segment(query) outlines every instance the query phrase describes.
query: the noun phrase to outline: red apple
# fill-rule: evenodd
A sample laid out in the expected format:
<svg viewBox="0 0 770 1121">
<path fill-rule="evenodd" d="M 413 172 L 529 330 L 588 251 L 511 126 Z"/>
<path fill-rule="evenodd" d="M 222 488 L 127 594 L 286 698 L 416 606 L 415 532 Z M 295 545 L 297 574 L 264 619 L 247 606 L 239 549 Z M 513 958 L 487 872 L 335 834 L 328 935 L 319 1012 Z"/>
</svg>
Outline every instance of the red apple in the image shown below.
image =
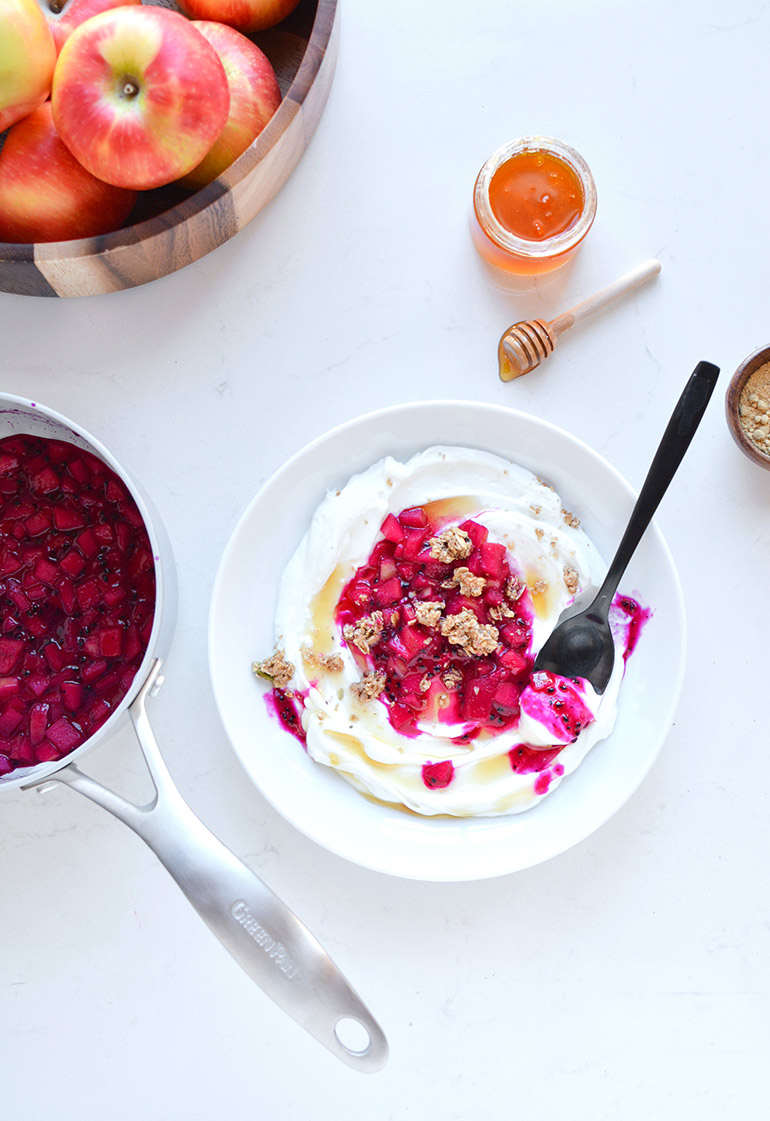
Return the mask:
<svg viewBox="0 0 770 1121">
<path fill-rule="evenodd" d="M 103 11 L 130 4 L 138 5 L 142 0 L 36 0 L 48 22 L 58 52 L 72 32 L 85 20 Z"/>
<path fill-rule="evenodd" d="M 46 102 L 12 127 L 0 152 L 0 242 L 45 242 L 97 236 L 119 228 L 128 216 L 136 200 L 136 193 L 109 185 L 94 177 L 80 165 L 57 135 L 53 122 L 50 102 Z"/>
<path fill-rule="evenodd" d="M 52 35 L 44 17 L 34 0 L 0 0 L 0 133 L 44 102 L 50 92 L 56 57 L 56 51 Z"/>
<path fill-rule="evenodd" d="M 178 0 L 179 6 L 192 20 L 213 21 L 223 23 L 245 32 L 259 31 L 273 26 L 285 18 L 297 5 L 300 0 Z"/>
<path fill-rule="evenodd" d="M 222 61 L 228 81 L 230 96 L 230 107 L 228 119 L 222 132 L 203 161 L 181 180 L 182 185 L 198 189 L 213 181 L 241 155 L 262 130 L 280 105 L 281 95 L 276 76 L 270 61 L 257 46 L 237 30 L 218 22 L 194 21 L 193 25 L 211 43 Z"/>
<path fill-rule="evenodd" d="M 205 156 L 224 127 L 229 109 L 228 83 L 222 63 L 212 45 L 181 14 L 155 6 L 123 6 L 92 17 L 75 30 L 61 49 L 55 71 L 52 92 L 53 115 L 58 133 L 74 155 L 94 176 L 118 187 L 148 189 L 166 184 L 188 173 Z"/>
</svg>

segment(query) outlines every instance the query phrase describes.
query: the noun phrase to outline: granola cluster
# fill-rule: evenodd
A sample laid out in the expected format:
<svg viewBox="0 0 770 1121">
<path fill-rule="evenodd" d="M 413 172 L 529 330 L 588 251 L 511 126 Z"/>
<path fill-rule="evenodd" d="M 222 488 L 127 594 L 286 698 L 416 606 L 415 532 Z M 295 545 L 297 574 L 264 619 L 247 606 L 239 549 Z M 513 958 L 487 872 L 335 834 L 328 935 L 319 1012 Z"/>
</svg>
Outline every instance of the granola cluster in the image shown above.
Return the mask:
<svg viewBox="0 0 770 1121">
<path fill-rule="evenodd" d="M 358 682 L 354 682 L 350 688 L 353 695 L 358 699 L 362 701 L 367 701 L 375 699 L 384 691 L 386 684 L 386 674 L 382 671 L 368 673 Z"/>
<path fill-rule="evenodd" d="M 463 530 L 455 526 L 449 526 L 429 541 L 431 557 L 439 562 L 448 564 L 459 559 L 465 559 L 470 556 L 473 546 L 470 536 Z"/>
<path fill-rule="evenodd" d="M 252 670 L 255 675 L 269 680 L 277 688 L 284 689 L 288 686 L 295 671 L 295 664 L 285 659 L 285 653 L 283 649 L 278 649 L 269 658 L 262 661 L 255 661 L 252 665 Z"/>
<path fill-rule="evenodd" d="M 474 656 L 480 656 L 490 654 L 496 649 L 499 639 L 498 629 L 494 625 L 479 623 L 475 613 L 467 608 L 463 608 L 459 613 L 445 617 L 441 620 L 439 628 L 442 635 L 452 644 L 461 646 L 465 653 Z"/>
<path fill-rule="evenodd" d="M 376 645 L 381 639 L 384 626 L 384 616 L 382 611 L 376 610 L 369 615 L 364 616 L 354 624 L 344 624 L 343 633 L 346 640 L 354 645 L 365 655 L 369 653 L 371 646 Z"/>
</svg>

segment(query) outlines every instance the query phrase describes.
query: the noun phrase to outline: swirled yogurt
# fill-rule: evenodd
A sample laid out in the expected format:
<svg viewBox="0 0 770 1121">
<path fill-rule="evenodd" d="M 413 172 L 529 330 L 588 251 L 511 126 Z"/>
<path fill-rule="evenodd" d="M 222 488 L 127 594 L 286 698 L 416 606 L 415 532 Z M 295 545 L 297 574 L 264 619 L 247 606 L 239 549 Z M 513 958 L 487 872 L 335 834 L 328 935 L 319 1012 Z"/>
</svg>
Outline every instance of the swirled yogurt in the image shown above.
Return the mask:
<svg viewBox="0 0 770 1121">
<path fill-rule="evenodd" d="M 578 596 L 598 588 L 606 567 L 578 521 L 551 487 L 523 468 L 487 452 L 457 447 L 432 447 L 403 463 L 387 457 L 324 498 L 283 576 L 276 614 L 276 654 L 254 670 L 273 679 L 272 704 L 316 762 L 335 769 L 363 794 L 423 815 L 491 816 L 523 811 L 554 789 L 613 728 L 624 665 L 645 614 L 634 600 L 617 598 L 611 619 L 617 654 L 612 679 L 600 697 L 586 681 L 533 671 L 534 658 L 562 612 Z"/>
</svg>

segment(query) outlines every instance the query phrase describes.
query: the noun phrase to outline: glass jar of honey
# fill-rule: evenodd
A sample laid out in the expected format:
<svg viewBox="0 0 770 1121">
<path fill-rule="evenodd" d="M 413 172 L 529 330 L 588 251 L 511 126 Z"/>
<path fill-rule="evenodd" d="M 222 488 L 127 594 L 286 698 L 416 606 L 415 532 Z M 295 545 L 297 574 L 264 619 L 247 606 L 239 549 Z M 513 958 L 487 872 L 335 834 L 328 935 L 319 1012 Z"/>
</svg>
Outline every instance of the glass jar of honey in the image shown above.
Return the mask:
<svg viewBox="0 0 770 1121">
<path fill-rule="evenodd" d="M 588 165 L 578 153 L 560 141 L 545 137 L 533 136 L 515 140 L 499 148 L 482 167 L 475 184 L 471 217 L 471 232 L 476 248 L 487 262 L 509 273 L 532 275 L 545 273 L 558 268 L 573 256 L 593 223 L 597 201 L 595 184 Z"/>
</svg>

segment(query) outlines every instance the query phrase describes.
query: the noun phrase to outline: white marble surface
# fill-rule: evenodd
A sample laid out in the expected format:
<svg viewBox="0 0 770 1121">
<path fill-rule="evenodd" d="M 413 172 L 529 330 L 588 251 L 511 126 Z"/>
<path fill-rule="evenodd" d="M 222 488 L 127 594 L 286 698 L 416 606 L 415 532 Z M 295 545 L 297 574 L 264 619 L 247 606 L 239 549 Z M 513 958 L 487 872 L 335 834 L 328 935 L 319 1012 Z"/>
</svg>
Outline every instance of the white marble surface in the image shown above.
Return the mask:
<svg viewBox="0 0 770 1121">
<path fill-rule="evenodd" d="M 60 409 L 97 435 L 150 490 L 175 543 L 181 592 L 175 648 L 151 717 L 171 771 L 192 807 L 309 925 L 370 1005 L 388 1033 L 392 1058 L 383 1073 L 361 1077 L 328 1055 L 248 981 L 194 914 L 150 852 L 115 820 L 67 789 L 6 796 L 1 810 L 0 977 L 4 1116 L 11 1121 L 214 1121 L 229 1116 L 395 1119 L 535 1118 L 544 1121 L 761 1119 L 767 1117 L 770 799 L 766 724 L 770 476 L 742 457 L 730 440 L 721 406 L 729 374 L 748 353 L 770 341 L 770 208 L 766 205 L 769 7 L 749 0 L 616 5 L 606 0 L 512 4 L 506 0 L 369 3 L 346 0 L 337 77 L 318 134 L 286 188 L 238 238 L 175 276 L 117 296 L 55 301 L 0 295 L 0 386 Z M 658 518 L 681 572 L 689 620 L 689 667 L 679 711 L 661 757 L 633 799 L 591 839 L 547 864 L 501 879 L 455 885 L 402 881 L 361 869 L 320 849 L 277 816 L 246 779 L 222 732 L 209 686 L 206 652 L 207 609 L 213 576 L 236 519 L 258 487 L 293 451 L 338 422 L 385 404 L 429 398 L 471 397 L 521 408 L 572 430 L 638 486 L 687 373 L 703 357 L 723 367 L 722 384 Z M 537 290 L 507 295 L 493 289 L 470 244 L 465 222 L 474 174 L 498 144 L 529 131 L 555 135 L 577 147 L 593 168 L 600 198 L 596 224 L 574 266 Z M 564 342 L 541 371 L 507 386 L 496 378 L 495 343 L 509 322 L 536 314 L 548 319 L 651 255 L 664 263 L 661 278 Z M 143 785 L 138 751 L 127 734 L 93 756 L 93 772 L 129 793 Z"/>
</svg>

